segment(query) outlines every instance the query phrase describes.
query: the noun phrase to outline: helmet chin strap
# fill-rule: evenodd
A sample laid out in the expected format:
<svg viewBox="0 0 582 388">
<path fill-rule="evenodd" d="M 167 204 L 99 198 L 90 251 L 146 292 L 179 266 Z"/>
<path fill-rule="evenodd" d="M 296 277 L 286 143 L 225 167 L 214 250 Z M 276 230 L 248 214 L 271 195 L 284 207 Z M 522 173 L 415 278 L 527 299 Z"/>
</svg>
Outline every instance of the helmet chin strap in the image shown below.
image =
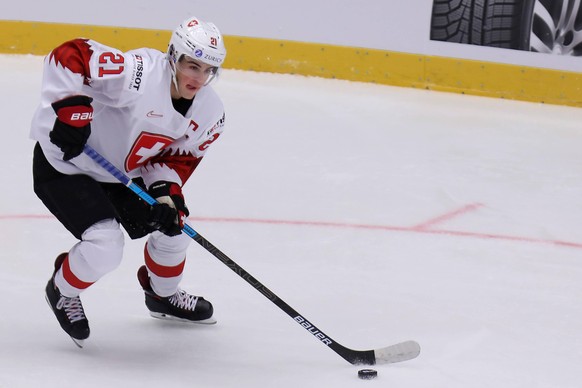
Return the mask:
<svg viewBox="0 0 582 388">
<path fill-rule="evenodd" d="M 179 90 L 178 85 L 176 72 L 174 71 L 172 75 L 172 83 L 177 93 L 179 93 Z"/>
<path fill-rule="evenodd" d="M 177 77 L 177 73 L 176 64 L 174 63 L 172 63 L 172 59 L 168 56 L 168 65 L 170 68 L 170 70 L 172 78 L 172 85 L 174 86 L 176 93 L 178 93 L 179 95 L 179 91 Z"/>
</svg>

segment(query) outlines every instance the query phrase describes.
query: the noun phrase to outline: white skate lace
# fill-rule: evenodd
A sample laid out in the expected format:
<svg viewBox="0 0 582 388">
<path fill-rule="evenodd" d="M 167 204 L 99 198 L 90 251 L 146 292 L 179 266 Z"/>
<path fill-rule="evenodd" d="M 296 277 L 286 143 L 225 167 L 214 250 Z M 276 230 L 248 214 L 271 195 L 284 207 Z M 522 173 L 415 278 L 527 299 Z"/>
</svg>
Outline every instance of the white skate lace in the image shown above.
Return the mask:
<svg viewBox="0 0 582 388">
<path fill-rule="evenodd" d="M 78 297 L 69 298 L 64 296 L 61 296 L 56 306 L 57 309 L 64 309 L 65 312 L 70 322 L 73 323 L 80 320 L 85 319 L 84 311 L 81 302 L 80 298 Z"/>
<path fill-rule="evenodd" d="M 169 298 L 170 303 L 177 307 L 193 311 L 195 308 L 198 298 L 198 297 L 191 295 L 180 289 L 176 293 Z"/>
</svg>

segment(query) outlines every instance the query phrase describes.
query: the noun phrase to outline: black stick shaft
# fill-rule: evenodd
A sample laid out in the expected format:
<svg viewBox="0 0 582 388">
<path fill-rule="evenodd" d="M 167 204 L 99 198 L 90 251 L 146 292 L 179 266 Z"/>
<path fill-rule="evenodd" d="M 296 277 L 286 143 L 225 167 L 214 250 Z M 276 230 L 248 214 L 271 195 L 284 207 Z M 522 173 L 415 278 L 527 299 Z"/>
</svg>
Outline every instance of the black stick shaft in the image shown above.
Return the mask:
<svg viewBox="0 0 582 388">
<path fill-rule="evenodd" d="M 228 267 L 272 302 L 321 342 L 326 345 L 346 360 L 352 364 L 362 364 L 373 365 L 376 361 L 374 350 L 369 350 L 361 351 L 349 349 L 336 342 L 300 314 L 259 281 L 226 255 L 187 224 L 185 224 L 182 231 L 188 235 Z M 146 202 L 152 205 L 158 202 L 133 182 L 128 176 L 118 169 L 89 145 L 85 145 L 84 149 L 84 153 L 96 162 L 118 180 L 125 185 Z"/>
<path fill-rule="evenodd" d="M 346 360 L 352 364 L 366 364 L 371 365 L 375 364 L 375 356 L 373 350 L 363 351 L 358 351 L 347 348 L 336 342 L 312 323 L 306 319 L 294 309 L 258 280 L 202 236 L 197 234 L 192 238 L 210 253 L 217 258 L 238 275 L 282 310 L 301 326 L 318 339 Z"/>
</svg>

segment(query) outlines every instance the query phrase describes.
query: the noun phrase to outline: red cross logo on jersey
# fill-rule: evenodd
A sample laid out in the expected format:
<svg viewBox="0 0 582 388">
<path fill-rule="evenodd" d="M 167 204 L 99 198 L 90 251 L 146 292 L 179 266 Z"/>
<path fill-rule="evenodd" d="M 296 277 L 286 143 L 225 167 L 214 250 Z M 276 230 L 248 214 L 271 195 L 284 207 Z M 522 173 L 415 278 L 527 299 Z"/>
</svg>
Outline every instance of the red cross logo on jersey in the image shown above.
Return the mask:
<svg viewBox="0 0 582 388">
<path fill-rule="evenodd" d="M 157 155 L 166 147 L 175 140 L 172 138 L 156 134 L 142 132 L 135 142 L 130 152 L 126 158 L 125 167 L 126 173 L 142 166 L 151 158 Z"/>
</svg>

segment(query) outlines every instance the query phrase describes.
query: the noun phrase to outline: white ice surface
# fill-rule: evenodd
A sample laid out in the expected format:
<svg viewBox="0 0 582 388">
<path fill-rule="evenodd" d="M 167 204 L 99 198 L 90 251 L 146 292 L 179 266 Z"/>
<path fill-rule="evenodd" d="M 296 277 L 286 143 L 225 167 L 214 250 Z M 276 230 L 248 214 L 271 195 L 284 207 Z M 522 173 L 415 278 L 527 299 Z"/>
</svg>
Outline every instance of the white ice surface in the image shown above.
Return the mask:
<svg viewBox="0 0 582 388">
<path fill-rule="evenodd" d="M 193 227 L 333 339 L 353 349 L 374 349 L 412 338 L 422 344 L 421 356 L 405 363 L 377 366 L 378 379 L 365 382 L 357 379 L 357 370 L 322 344 L 210 254 L 193 242 L 182 287 L 214 302 L 218 325 L 202 327 L 153 320 L 147 313 L 135 274 L 142 261 L 143 241 L 127 241 L 122 265 L 81 295 L 93 331 L 83 350 L 76 347 L 60 328 L 44 300 L 44 287 L 51 273 L 54 257 L 75 242 L 33 194 L 28 126 L 38 100 L 41 75 L 41 57 L 0 55 L 0 94 L 2 190 L 0 196 L 0 309 L 0 387 L 283 387 L 516 388 L 578 388 L 582 384 L 582 110 L 570 108 L 293 76 L 226 71 L 216 86 L 227 107 L 228 130 L 214 145 L 186 188 L 186 197 L 203 205 L 191 208 Z"/>
</svg>

